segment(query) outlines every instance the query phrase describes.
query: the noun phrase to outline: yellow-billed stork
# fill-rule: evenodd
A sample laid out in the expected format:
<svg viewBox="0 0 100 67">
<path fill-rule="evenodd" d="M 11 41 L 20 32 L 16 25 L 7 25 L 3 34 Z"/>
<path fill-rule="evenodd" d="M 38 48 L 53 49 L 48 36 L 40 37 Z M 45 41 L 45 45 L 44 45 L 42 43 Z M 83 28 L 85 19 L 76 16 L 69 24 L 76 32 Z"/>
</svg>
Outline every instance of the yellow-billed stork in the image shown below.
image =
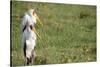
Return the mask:
<svg viewBox="0 0 100 67">
<path fill-rule="evenodd" d="M 24 64 L 28 64 L 27 65 L 31 63 L 32 61 L 33 60 L 34 60 L 36 55 L 35 52 L 34 48 L 35 48 L 37 36 L 40 38 L 40 37 L 36 30 L 35 29 L 34 25 L 38 22 L 37 21 L 41 24 L 43 25 L 41 22 L 34 9 L 30 9 L 26 12 L 25 13 L 22 19 L 21 20 L 21 25 L 22 37 L 22 41 L 24 54 L 25 60 L 26 63 Z"/>
</svg>

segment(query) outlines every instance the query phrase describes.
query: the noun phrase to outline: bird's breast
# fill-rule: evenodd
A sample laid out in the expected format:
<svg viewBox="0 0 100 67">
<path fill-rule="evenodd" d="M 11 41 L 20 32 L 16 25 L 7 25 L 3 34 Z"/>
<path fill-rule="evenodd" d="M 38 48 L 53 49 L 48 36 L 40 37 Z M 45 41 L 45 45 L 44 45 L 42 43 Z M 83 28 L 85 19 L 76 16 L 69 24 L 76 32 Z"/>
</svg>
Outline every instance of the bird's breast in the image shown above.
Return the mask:
<svg viewBox="0 0 100 67">
<path fill-rule="evenodd" d="M 36 40 L 36 35 L 34 31 L 33 30 L 29 30 L 27 28 L 23 33 L 24 37 L 28 40 Z"/>
</svg>

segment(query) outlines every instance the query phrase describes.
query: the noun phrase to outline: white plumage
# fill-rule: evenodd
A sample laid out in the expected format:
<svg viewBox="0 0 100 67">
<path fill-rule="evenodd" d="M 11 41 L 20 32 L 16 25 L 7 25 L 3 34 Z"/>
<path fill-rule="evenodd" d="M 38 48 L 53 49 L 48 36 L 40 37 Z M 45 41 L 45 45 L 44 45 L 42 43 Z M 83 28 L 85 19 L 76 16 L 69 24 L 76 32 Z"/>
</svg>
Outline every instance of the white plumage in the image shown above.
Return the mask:
<svg viewBox="0 0 100 67">
<path fill-rule="evenodd" d="M 37 39 L 36 33 L 35 33 L 35 30 L 32 30 L 32 28 L 33 28 L 37 21 L 36 20 L 39 20 L 40 21 L 37 15 L 36 15 L 36 13 L 34 12 L 34 9 L 30 9 L 30 10 L 28 10 L 28 12 L 25 13 L 22 19 L 22 21 L 21 21 L 21 31 L 22 31 L 22 45 L 24 49 L 24 55 L 26 59 L 26 63 L 29 64 L 29 61 L 31 61 L 32 56 L 34 56 L 35 54 L 34 48 L 36 44 L 36 39 Z M 30 27 L 30 26 L 32 26 Z M 31 28 L 32 27 L 32 28 Z M 33 54 L 32 53 L 33 53 Z"/>
</svg>

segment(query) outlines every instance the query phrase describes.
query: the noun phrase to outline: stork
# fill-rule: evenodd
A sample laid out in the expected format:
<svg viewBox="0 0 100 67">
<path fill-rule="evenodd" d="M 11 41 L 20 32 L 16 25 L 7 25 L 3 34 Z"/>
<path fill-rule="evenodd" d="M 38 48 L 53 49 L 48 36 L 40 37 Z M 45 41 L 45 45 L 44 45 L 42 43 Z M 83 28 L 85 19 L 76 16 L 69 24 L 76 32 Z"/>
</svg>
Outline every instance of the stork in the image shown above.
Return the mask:
<svg viewBox="0 0 100 67">
<path fill-rule="evenodd" d="M 40 39 L 41 38 L 35 29 L 34 25 L 38 22 L 37 21 L 42 25 L 43 25 L 41 22 L 34 9 L 30 9 L 26 12 L 25 13 L 22 19 L 21 20 L 21 25 L 22 37 L 22 41 L 23 49 L 25 60 L 25 64 L 30 65 L 28 64 L 32 63 L 36 56 L 35 49 L 34 49 L 36 45 L 37 35 Z"/>
</svg>

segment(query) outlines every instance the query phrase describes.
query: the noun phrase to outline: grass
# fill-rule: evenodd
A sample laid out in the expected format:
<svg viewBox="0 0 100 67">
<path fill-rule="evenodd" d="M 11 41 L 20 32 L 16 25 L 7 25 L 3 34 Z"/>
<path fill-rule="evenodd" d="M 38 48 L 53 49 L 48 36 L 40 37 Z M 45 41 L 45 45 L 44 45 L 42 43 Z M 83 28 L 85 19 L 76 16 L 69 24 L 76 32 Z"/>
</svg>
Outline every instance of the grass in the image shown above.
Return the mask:
<svg viewBox="0 0 100 67">
<path fill-rule="evenodd" d="M 30 2 L 12 1 L 12 7 L 11 12 L 12 10 L 11 17 L 11 21 L 12 27 L 11 31 L 12 35 L 11 42 L 12 40 L 11 49 L 11 56 L 12 66 L 23 66 L 24 64 L 23 57 L 23 53 L 21 45 L 21 36 L 20 27 L 21 21 L 20 23 L 20 18 L 28 8 L 32 8 L 36 9 L 37 14 L 40 16 L 41 21 L 42 21 L 44 26 L 42 27 L 38 25 L 36 25 L 36 28 L 40 35 L 41 35 L 42 39 L 37 39 L 36 49 L 37 57 L 36 61 L 35 61 L 34 65 L 45 64 L 55 64 L 68 63 L 85 62 L 91 62 L 96 61 L 96 6 L 82 5 L 64 4 L 54 4 L 48 3 Z"/>
</svg>

